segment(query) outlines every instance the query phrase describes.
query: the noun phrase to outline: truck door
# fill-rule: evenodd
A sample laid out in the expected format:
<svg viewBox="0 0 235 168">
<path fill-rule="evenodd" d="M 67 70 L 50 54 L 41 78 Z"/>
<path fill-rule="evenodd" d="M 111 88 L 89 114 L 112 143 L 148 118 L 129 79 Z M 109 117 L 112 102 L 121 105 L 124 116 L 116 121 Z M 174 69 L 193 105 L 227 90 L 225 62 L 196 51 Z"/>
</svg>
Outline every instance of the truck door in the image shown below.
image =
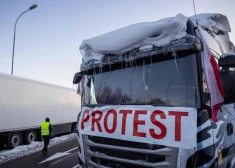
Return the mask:
<svg viewBox="0 0 235 168">
<path fill-rule="evenodd" d="M 235 141 L 235 134 L 233 130 L 235 130 L 235 109 L 234 105 L 235 101 L 235 87 L 234 89 L 235 83 L 235 72 L 234 70 L 230 71 L 229 69 L 221 69 L 220 74 L 221 79 L 225 95 L 224 101 L 220 111 L 218 113 L 218 121 L 213 123 L 213 129 L 214 143 L 217 150 L 218 158 L 217 157 L 218 165 L 221 167 L 225 166 L 227 162 L 229 154 L 229 152 Z"/>
<path fill-rule="evenodd" d="M 215 149 L 216 149 L 215 152 L 216 152 L 214 157 L 215 157 L 217 163 L 215 164 L 222 168 L 226 166 L 228 159 L 229 151 L 231 147 L 233 144 L 233 126 L 235 123 L 233 124 L 233 118 L 228 108 L 227 109 L 227 105 L 223 105 L 221 109 L 218 113 L 218 121 L 216 122 L 212 122 L 213 133 Z"/>
<path fill-rule="evenodd" d="M 228 134 L 231 135 L 232 139 L 232 143 L 234 143 L 235 141 L 235 132 L 234 134 L 235 128 L 235 103 L 233 104 L 228 104 L 223 106 L 226 111 L 228 111 L 229 114 L 230 112 L 231 118 L 231 123 L 228 124 L 227 129 Z"/>
<path fill-rule="evenodd" d="M 226 121 L 226 135 L 230 137 L 232 142 L 227 144 L 227 146 L 232 145 L 235 141 L 235 135 L 233 130 L 235 130 L 235 91 L 235 69 L 232 68 L 231 70 L 230 68 L 226 70 L 221 70 L 220 74 L 224 91 L 225 95 L 224 102 L 224 104 L 222 108 L 222 112 L 223 112 L 225 117 L 227 117 L 225 121 Z M 223 119 L 222 117 L 221 119 Z"/>
<path fill-rule="evenodd" d="M 213 123 L 213 127 L 214 141 L 215 147 L 217 147 L 221 146 L 222 150 L 223 150 L 230 147 L 233 143 L 233 141 L 232 134 L 233 136 L 232 127 L 232 122 L 233 118 L 227 107 L 229 105 L 224 105 L 218 113 L 218 121 Z"/>
</svg>

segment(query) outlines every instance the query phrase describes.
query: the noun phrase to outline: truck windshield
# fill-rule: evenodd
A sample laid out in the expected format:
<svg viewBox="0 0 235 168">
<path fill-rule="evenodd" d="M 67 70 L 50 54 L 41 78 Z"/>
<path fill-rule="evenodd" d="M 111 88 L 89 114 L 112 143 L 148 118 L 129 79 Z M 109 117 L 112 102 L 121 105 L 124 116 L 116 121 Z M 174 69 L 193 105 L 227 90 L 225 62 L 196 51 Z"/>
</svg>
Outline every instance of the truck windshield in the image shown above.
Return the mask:
<svg viewBox="0 0 235 168">
<path fill-rule="evenodd" d="M 134 62 L 127 67 L 123 68 L 121 65 L 119 69 L 117 69 L 100 73 L 93 73 L 93 75 L 86 75 L 85 78 L 84 88 L 85 94 L 83 104 L 86 105 L 91 104 L 114 105 L 147 105 L 164 106 L 187 107 L 199 107 L 199 99 L 196 57 L 195 53 L 186 55 L 179 57 L 176 59 L 170 59 L 160 62 L 156 61 L 152 58 L 147 58 L 143 59 L 137 63 Z"/>
</svg>

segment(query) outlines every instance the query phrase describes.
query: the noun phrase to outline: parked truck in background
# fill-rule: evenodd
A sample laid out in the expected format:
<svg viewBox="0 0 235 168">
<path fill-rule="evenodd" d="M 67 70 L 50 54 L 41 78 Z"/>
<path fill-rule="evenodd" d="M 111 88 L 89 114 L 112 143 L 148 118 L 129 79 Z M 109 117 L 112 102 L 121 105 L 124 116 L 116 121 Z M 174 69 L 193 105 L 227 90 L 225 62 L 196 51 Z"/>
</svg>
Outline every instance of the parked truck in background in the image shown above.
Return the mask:
<svg viewBox="0 0 235 168">
<path fill-rule="evenodd" d="M 45 121 L 45 118 L 49 117 L 53 128 L 53 135 L 69 132 L 76 127 L 76 117 L 78 112 L 81 108 L 80 100 L 80 96 L 76 94 L 76 90 L 68 88 L 45 83 L 20 77 L 8 75 L 0 72 L 0 136 L 1 144 L 4 144 L 10 148 L 13 148 L 22 144 L 29 144 L 33 141 L 40 140 L 41 138 L 40 131 L 39 129 L 42 122 Z"/>
<path fill-rule="evenodd" d="M 180 14 L 175 17 L 167 18 L 154 22 L 135 24 L 84 41 L 80 47 L 83 59 L 79 72 L 75 74 L 73 84 L 79 84 L 77 92 L 81 95 L 82 109 L 78 116 L 78 156 L 80 164 L 86 167 L 145 168 L 150 167 L 169 168 L 224 167 L 231 168 L 235 166 L 235 84 L 235 52 L 233 43 L 229 39 L 230 26 L 226 16 L 219 14 L 201 14 L 189 18 Z"/>
</svg>

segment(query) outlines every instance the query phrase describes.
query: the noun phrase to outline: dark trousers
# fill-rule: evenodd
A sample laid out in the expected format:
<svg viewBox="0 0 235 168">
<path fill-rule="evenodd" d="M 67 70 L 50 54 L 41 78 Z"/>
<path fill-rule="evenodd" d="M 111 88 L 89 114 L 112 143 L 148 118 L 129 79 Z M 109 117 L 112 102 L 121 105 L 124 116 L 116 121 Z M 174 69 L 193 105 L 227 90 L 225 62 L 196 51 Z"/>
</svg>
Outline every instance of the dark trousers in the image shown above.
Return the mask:
<svg viewBox="0 0 235 168">
<path fill-rule="evenodd" d="M 44 146 L 42 150 L 43 151 L 47 152 L 48 147 L 50 140 L 50 136 L 49 135 L 47 136 L 42 136 L 44 140 Z"/>
</svg>

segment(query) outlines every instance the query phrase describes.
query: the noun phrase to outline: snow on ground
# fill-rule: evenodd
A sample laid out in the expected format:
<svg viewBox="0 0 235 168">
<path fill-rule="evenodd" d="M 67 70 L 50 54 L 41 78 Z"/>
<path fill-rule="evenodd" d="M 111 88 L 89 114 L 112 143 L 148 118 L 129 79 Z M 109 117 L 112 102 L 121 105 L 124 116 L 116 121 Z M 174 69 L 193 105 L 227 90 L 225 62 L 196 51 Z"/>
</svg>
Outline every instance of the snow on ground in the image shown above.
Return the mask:
<svg viewBox="0 0 235 168">
<path fill-rule="evenodd" d="M 39 151 L 42 150 L 43 146 L 43 142 L 37 142 L 39 141 L 35 142 L 34 142 L 29 145 L 25 145 L 19 146 L 11 150 L 0 151 L 0 165 L 8 161 L 21 157 L 29 155 Z M 71 134 L 58 137 L 56 137 L 50 140 L 50 144 L 49 147 L 51 147 L 61 143 L 69 141 L 76 138 L 77 136 L 76 132 Z"/>
</svg>

